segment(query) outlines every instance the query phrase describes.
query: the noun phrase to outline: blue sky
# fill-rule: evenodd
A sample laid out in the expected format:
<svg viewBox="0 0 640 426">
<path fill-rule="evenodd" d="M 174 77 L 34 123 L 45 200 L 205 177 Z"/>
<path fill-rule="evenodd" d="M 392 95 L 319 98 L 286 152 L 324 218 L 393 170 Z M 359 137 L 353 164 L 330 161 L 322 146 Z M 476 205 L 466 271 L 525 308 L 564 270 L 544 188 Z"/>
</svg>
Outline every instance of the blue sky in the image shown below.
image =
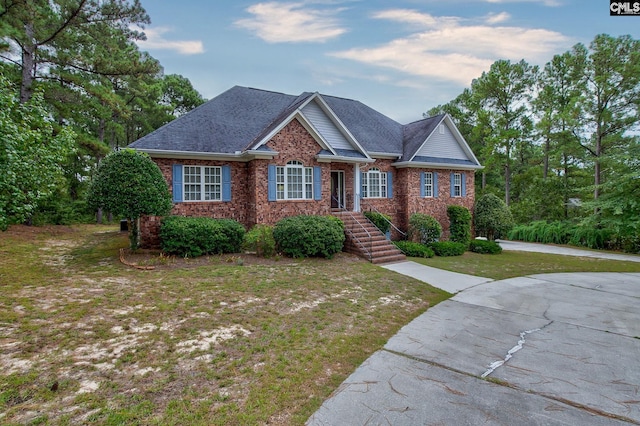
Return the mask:
<svg viewBox="0 0 640 426">
<path fill-rule="evenodd" d="M 144 30 L 148 40 L 138 44 L 160 61 L 167 74 L 180 74 L 190 79 L 195 88 L 209 100 L 235 85 L 253 87 L 296 95 L 306 91 L 356 99 L 402 123 L 418 120 L 428 108 L 451 101 L 497 59 L 522 60 L 542 66 L 556 54 L 565 52 L 577 43 L 589 44 L 597 34 L 624 35 L 640 38 L 640 16 L 609 16 L 609 2 L 605 0 L 323 0 L 275 1 L 214 0 L 141 0 L 152 21 Z"/>
</svg>

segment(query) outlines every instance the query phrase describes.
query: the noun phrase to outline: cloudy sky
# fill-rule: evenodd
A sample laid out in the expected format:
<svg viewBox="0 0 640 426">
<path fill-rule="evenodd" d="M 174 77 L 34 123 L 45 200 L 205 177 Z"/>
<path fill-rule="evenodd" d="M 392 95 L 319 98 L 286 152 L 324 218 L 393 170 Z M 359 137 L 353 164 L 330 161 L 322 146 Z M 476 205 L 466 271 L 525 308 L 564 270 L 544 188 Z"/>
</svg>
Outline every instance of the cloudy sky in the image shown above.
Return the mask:
<svg viewBox="0 0 640 426">
<path fill-rule="evenodd" d="M 306 91 L 356 99 L 403 123 L 419 120 L 429 108 L 452 100 L 497 59 L 522 60 L 542 66 L 556 54 L 565 52 L 577 43 L 589 44 L 596 34 L 625 35 L 640 39 L 640 16 L 609 16 L 609 2 L 605 0 L 324 0 L 276 1 L 214 0 L 141 0 L 153 23 L 144 29 L 148 39 L 139 46 L 159 59 L 167 74 L 176 73 L 187 77 L 203 96 L 210 99 L 235 85 L 245 86 L 297 95 Z"/>
</svg>

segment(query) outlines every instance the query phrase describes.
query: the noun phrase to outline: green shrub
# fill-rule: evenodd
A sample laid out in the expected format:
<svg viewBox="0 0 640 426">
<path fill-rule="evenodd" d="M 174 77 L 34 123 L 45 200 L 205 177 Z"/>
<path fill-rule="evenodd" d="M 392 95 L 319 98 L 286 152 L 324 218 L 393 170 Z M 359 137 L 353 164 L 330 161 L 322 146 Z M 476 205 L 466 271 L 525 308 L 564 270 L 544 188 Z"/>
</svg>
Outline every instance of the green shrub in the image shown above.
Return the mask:
<svg viewBox="0 0 640 426">
<path fill-rule="evenodd" d="M 500 238 L 506 237 L 508 233 L 514 225 L 513 219 L 508 208 L 503 201 L 494 194 L 488 193 L 479 198 L 476 202 L 474 216 L 474 222 L 477 235 L 486 237 L 490 241 Z"/>
<path fill-rule="evenodd" d="M 275 254 L 275 240 L 273 236 L 273 227 L 266 225 L 256 224 L 250 231 L 245 234 L 243 245 L 244 250 L 256 252 L 257 256 L 270 257 Z"/>
<path fill-rule="evenodd" d="M 326 216 L 310 216 L 302 215 L 287 218 L 280 220 L 273 229 L 273 235 L 279 250 L 286 255 L 296 258 L 318 256 L 329 258 L 342 250 L 345 238 L 343 227 L 336 220 Z"/>
<path fill-rule="evenodd" d="M 436 255 L 442 257 L 454 256 L 458 256 L 463 255 L 467 248 L 465 244 L 457 242 L 449 241 L 434 242 L 430 246 L 433 250 Z"/>
<path fill-rule="evenodd" d="M 472 217 L 470 211 L 466 208 L 462 206 L 450 205 L 447 209 L 447 213 L 450 223 L 450 240 L 468 245 L 471 240 L 471 225 Z"/>
<path fill-rule="evenodd" d="M 409 222 L 409 238 L 414 241 L 417 241 L 423 244 L 430 244 L 439 240 L 442 232 L 442 228 L 438 221 L 433 217 L 425 214 L 415 213 L 411 215 Z"/>
<path fill-rule="evenodd" d="M 578 226 L 573 231 L 570 239 L 569 244 L 587 247 L 593 249 L 606 249 L 610 248 L 613 237 L 613 232 L 609 229 L 600 229 L 587 226 Z"/>
<path fill-rule="evenodd" d="M 502 248 L 499 244 L 494 241 L 476 240 L 471 240 L 469 246 L 469 250 L 476 253 L 483 254 L 498 254 L 502 252 Z"/>
<path fill-rule="evenodd" d="M 184 257 L 195 257 L 207 254 L 220 253 L 235 253 L 240 252 L 245 230 L 238 222 L 230 219 L 223 219 L 219 220 L 201 217 L 190 217 L 170 216 L 162 219 L 160 230 L 161 249 L 166 253 L 178 255 Z"/>
<path fill-rule="evenodd" d="M 384 235 L 390 230 L 391 224 L 390 220 L 391 220 L 390 216 L 386 215 L 373 211 L 364 212 L 365 217 L 371 221 Z"/>
<path fill-rule="evenodd" d="M 559 221 L 548 223 L 545 221 L 535 221 L 527 225 L 518 225 L 511 229 L 508 234 L 508 238 L 512 240 L 517 240 L 529 242 L 534 242 L 554 244 L 568 244 L 575 227 L 568 222 L 563 222 Z"/>
<path fill-rule="evenodd" d="M 392 243 L 407 256 L 412 257 L 431 258 L 435 255 L 433 250 L 429 247 L 423 244 L 418 243 L 410 241 L 396 241 Z"/>
</svg>

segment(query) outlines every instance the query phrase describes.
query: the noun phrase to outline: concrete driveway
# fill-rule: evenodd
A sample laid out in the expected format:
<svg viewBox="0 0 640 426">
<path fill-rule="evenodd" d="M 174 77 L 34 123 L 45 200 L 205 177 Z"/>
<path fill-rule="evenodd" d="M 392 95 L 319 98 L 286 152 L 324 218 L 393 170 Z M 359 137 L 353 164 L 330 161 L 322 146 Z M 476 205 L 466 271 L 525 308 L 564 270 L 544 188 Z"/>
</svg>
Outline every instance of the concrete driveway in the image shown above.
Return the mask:
<svg viewBox="0 0 640 426">
<path fill-rule="evenodd" d="M 380 350 L 356 370 L 307 422 L 311 425 L 585 425 L 640 424 L 640 273 L 582 273 L 537 275 L 500 281 L 477 283 L 428 311 L 406 326 Z"/>
</svg>

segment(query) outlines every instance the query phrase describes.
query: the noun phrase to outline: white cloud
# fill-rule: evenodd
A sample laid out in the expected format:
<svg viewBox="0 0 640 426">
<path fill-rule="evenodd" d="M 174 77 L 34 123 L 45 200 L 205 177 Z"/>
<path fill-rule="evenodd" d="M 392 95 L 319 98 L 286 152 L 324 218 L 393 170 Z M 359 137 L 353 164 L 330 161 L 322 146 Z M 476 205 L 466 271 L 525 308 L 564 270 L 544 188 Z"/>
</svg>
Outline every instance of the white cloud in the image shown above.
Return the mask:
<svg viewBox="0 0 640 426">
<path fill-rule="evenodd" d="M 496 14 L 489 14 L 486 18 L 486 23 L 492 25 L 500 23 L 502 23 L 509 20 L 511 17 L 508 13 L 504 12 Z"/>
<path fill-rule="evenodd" d="M 334 15 L 343 9 L 324 10 L 307 8 L 304 3 L 290 3 L 266 2 L 250 6 L 247 10 L 253 17 L 236 21 L 235 25 L 253 32 L 260 38 L 270 43 L 297 42 L 324 42 L 339 36 L 348 31 L 340 26 Z"/>
<path fill-rule="evenodd" d="M 191 55 L 204 53 L 204 49 L 202 41 L 197 40 L 179 41 L 172 41 L 164 38 L 164 34 L 171 32 L 173 29 L 166 27 L 159 27 L 155 28 L 147 28 L 144 32 L 148 40 L 141 40 L 136 42 L 141 48 L 153 50 L 172 50 L 184 55 Z"/>
<path fill-rule="evenodd" d="M 492 26 L 480 24 L 464 25 L 463 19 L 452 17 L 436 17 L 414 11 L 391 10 L 375 14 L 375 18 L 383 18 L 405 23 L 422 23 L 423 30 L 404 38 L 397 39 L 382 45 L 370 48 L 355 48 L 329 54 L 335 57 L 353 60 L 372 65 L 392 68 L 413 75 L 455 82 L 462 85 L 469 85 L 472 79 L 478 77 L 498 59 L 509 59 L 515 61 L 523 59 L 533 63 L 543 63 L 549 60 L 560 48 L 568 45 L 570 39 L 559 33 L 542 29 L 532 29 L 504 26 Z M 500 22 L 508 18 L 507 14 L 499 14 L 493 22 Z"/>
</svg>

